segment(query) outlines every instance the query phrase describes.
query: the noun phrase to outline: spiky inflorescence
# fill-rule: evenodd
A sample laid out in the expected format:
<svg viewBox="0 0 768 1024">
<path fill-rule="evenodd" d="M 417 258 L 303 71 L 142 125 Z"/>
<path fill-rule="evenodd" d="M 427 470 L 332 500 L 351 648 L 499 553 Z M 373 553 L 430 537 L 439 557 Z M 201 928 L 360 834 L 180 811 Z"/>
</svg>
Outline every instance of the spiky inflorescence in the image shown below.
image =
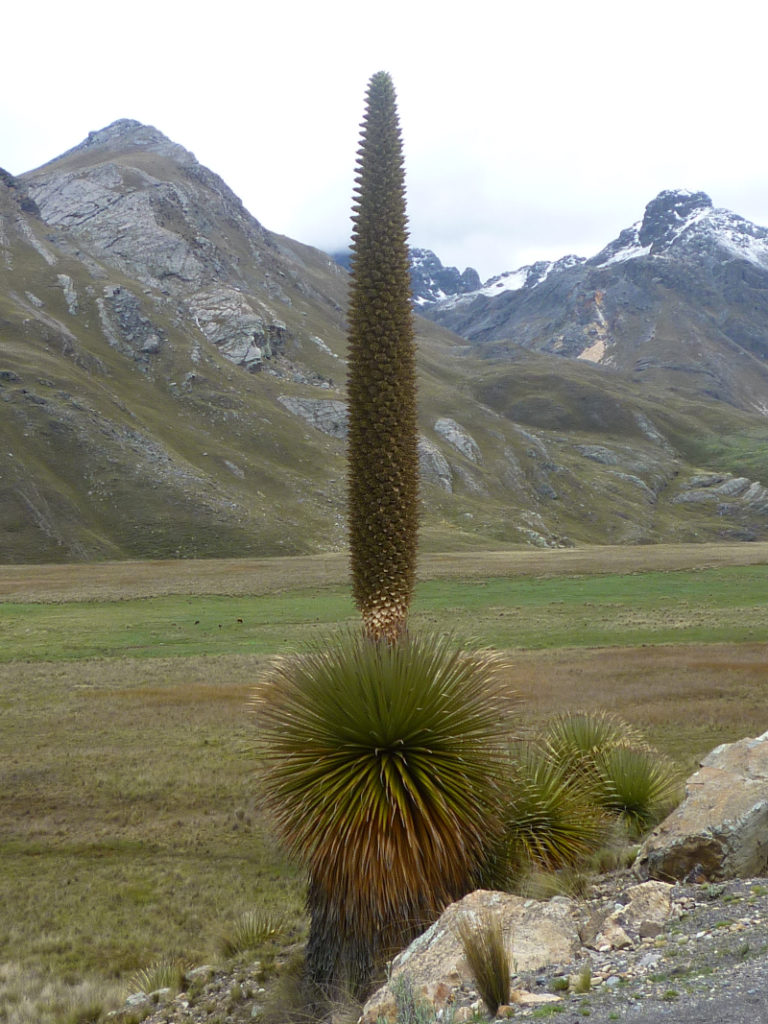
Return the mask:
<svg viewBox="0 0 768 1024">
<path fill-rule="evenodd" d="M 403 633 L 414 585 L 418 524 L 418 466 L 415 359 L 402 148 L 394 87 L 388 73 L 378 72 L 369 82 L 357 167 L 353 223 L 349 319 L 348 384 L 349 422 L 348 462 L 349 466 L 348 503 L 353 591 L 367 634 L 376 639 L 395 640 Z"/>
</svg>

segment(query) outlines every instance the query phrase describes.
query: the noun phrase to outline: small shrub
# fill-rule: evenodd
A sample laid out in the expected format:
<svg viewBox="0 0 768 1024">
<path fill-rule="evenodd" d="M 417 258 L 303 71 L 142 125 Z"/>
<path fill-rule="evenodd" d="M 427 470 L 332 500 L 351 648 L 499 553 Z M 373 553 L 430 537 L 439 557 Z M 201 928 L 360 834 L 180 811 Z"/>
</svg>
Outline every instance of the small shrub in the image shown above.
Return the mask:
<svg viewBox="0 0 768 1024">
<path fill-rule="evenodd" d="M 434 1024 L 435 1016 L 433 1008 L 427 1000 L 419 998 L 414 988 L 413 981 L 409 973 L 404 971 L 391 984 L 391 990 L 394 997 L 397 1010 L 397 1024 Z"/>
<path fill-rule="evenodd" d="M 660 820 L 675 806 L 680 796 L 679 778 L 671 762 L 652 748 L 637 729 L 608 712 L 561 715 L 550 727 L 544 739 L 544 746 L 553 762 L 572 776 L 576 775 L 590 781 L 600 805 L 624 822 L 631 836 L 638 836 Z"/>
<path fill-rule="evenodd" d="M 610 749 L 629 747 L 648 750 L 648 745 L 639 731 L 610 712 L 601 711 L 593 713 L 570 713 L 559 716 L 551 723 L 545 737 L 545 744 L 553 761 L 571 770 L 589 771 L 593 768 L 595 755 Z"/>
<path fill-rule="evenodd" d="M 478 990 L 490 1013 L 495 1014 L 501 1004 L 509 1004 L 510 994 L 510 966 L 500 915 L 487 910 L 478 921 L 474 921 L 467 915 L 457 921 L 457 929 L 464 953 L 475 980 Z"/>
</svg>

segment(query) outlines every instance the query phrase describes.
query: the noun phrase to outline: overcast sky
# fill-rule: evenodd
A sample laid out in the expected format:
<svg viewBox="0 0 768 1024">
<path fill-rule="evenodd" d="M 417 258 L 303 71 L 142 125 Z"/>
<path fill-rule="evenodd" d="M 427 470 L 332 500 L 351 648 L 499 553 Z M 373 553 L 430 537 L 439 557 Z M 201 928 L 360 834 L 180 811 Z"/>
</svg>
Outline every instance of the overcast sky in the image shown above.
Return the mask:
<svg viewBox="0 0 768 1024">
<path fill-rule="evenodd" d="M 713 6 L 680 0 L 626 4 L 618 0 L 485 0 L 481 3 L 411 0 L 216 1 L 200 5 L 164 0 L 109 4 L 101 0 L 38 0 L 34 4 L 14 2 L 3 12 L 3 87 L 0 96 L 0 166 L 16 175 L 44 163 L 116 119 L 126 117 L 154 125 L 223 177 L 265 227 L 328 250 L 347 246 L 355 158 L 368 78 L 379 69 L 391 72 L 397 92 L 405 152 L 412 244 L 433 249 L 446 265 L 474 266 L 483 278 L 541 259 L 593 254 L 642 215 L 645 204 L 665 187 L 706 191 L 720 205 L 768 226 L 768 133 L 766 129 L 765 51 L 768 10 L 755 0 L 733 0 Z"/>
</svg>

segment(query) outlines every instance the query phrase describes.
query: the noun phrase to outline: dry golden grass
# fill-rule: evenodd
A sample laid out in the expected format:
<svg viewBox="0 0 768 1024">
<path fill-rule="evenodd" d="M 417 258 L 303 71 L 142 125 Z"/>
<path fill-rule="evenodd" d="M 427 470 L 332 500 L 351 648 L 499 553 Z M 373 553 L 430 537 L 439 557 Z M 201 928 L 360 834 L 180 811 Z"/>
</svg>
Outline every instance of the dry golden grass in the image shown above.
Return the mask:
<svg viewBox="0 0 768 1024">
<path fill-rule="evenodd" d="M 534 727 L 545 723 L 553 714 L 573 710 L 608 709 L 641 728 L 655 745 L 675 759 L 687 772 L 694 769 L 698 760 L 716 745 L 768 731 L 768 649 L 765 644 L 724 644 L 720 645 L 681 645 L 515 652 L 511 679 L 523 698 L 526 720 Z"/>
<path fill-rule="evenodd" d="M 100 600 L 105 601 L 173 594 L 206 595 L 241 595 L 279 593 L 285 590 L 331 586 L 345 583 L 348 578 L 348 555 L 333 553 L 321 555 L 248 559 L 191 560 L 0 566 L 0 601 L 28 601 L 43 602 Z M 692 545 L 688 544 L 633 547 L 597 546 L 555 550 L 523 549 L 420 554 L 418 573 L 419 580 L 437 579 L 527 576 L 538 577 L 608 573 L 626 573 L 768 563 L 768 542 L 744 544 L 732 543 Z"/>
</svg>

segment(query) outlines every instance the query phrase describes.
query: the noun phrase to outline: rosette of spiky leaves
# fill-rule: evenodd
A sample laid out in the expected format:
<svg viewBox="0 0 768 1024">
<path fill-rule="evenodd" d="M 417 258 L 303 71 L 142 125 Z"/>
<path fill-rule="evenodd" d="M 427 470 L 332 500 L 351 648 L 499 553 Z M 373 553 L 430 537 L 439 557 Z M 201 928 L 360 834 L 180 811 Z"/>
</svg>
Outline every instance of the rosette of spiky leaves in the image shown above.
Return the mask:
<svg viewBox="0 0 768 1024">
<path fill-rule="evenodd" d="M 577 864 L 603 845 L 608 831 L 607 817 L 601 806 L 599 785 L 591 775 L 571 772 L 568 767 L 553 760 L 545 749 L 534 743 L 525 743 L 515 751 L 512 784 L 502 820 L 503 827 L 502 838 L 492 849 L 487 866 L 486 883 L 503 888 L 513 887 L 531 870 L 554 871 Z"/>
<path fill-rule="evenodd" d="M 418 470 L 415 356 L 402 147 L 393 82 L 386 72 L 378 72 L 369 82 L 357 167 L 353 222 L 350 294 L 348 312 L 348 508 L 353 594 L 369 636 L 393 642 L 404 631 L 414 585 L 418 524 Z"/>
<path fill-rule="evenodd" d="M 616 747 L 600 752 L 596 758 L 596 764 L 604 782 L 604 806 L 619 817 L 626 824 L 629 836 L 637 838 L 664 818 L 677 804 L 682 796 L 680 776 L 675 766 L 658 752 L 647 748 Z"/>
<path fill-rule="evenodd" d="M 462 649 L 449 637 L 405 635 L 397 644 L 380 643 L 363 634 L 349 634 L 330 646 L 317 646 L 278 662 L 256 689 L 253 700 L 264 761 L 263 794 L 288 848 L 309 872 L 308 908 L 312 919 L 306 958 L 312 979 L 328 989 L 346 985 L 363 993 L 372 971 L 478 882 L 486 844 L 494 837 L 507 787 L 506 739 L 516 700 L 504 681 L 498 654 Z"/>
<path fill-rule="evenodd" d="M 673 763 L 651 747 L 640 731 L 609 711 L 560 715 L 550 726 L 544 740 L 545 748 L 553 762 L 576 776 L 593 780 L 597 802 L 626 824 L 631 835 L 637 836 L 661 819 L 679 800 L 679 775 Z"/>
<path fill-rule="evenodd" d="M 612 749 L 621 748 L 650 749 L 641 732 L 611 712 L 602 710 L 595 712 L 573 712 L 557 716 L 550 724 L 544 737 L 544 745 L 553 761 L 573 771 L 594 771 L 596 755 Z"/>
</svg>

